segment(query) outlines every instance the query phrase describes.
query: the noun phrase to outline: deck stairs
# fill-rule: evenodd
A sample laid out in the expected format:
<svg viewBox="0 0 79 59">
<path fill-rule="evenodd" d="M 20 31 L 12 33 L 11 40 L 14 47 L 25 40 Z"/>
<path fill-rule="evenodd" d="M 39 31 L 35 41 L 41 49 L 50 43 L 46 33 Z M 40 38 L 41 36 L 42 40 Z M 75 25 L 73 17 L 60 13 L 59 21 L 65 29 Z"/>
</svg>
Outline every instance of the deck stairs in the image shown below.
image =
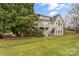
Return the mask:
<svg viewBox="0 0 79 59">
<path fill-rule="evenodd" d="M 44 33 L 45 36 L 49 36 L 51 34 L 52 30 L 56 29 L 55 28 L 54 24 L 53 26 L 52 24 Z"/>
</svg>

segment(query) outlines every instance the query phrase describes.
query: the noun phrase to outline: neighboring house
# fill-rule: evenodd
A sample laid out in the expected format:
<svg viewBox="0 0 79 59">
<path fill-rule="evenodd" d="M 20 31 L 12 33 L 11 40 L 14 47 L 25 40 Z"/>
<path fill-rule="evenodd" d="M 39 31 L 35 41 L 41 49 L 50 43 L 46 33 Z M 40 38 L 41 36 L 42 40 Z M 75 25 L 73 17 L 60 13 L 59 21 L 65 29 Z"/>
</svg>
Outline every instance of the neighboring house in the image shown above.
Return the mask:
<svg viewBox="0 0 79 59">
<path fill-rule="evenodd" d="M 57 35 L 63 35 L 64 33 L 63 27 L 64 23 L 63 25 L 64 22 L 60 14 L 58 14 L 52 17 L 50 17 L 42 15 L 36 15 L 38 16 L 37 27 L 41 29 L 42 29 L 43 33 L 44 36 Z"/>
</svg>

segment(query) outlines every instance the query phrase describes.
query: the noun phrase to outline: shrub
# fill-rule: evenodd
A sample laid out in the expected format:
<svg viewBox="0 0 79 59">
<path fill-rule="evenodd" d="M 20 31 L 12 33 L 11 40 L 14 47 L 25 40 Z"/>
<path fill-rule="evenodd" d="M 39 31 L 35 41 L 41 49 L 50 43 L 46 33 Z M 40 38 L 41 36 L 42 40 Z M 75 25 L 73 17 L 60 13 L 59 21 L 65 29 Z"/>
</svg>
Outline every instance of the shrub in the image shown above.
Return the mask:
<svg viewBox="0 0 79 59">
<path fill-rule="evenodd" d="M 42 37 L 43 35 L 43 34 L 42 30 L 38 28 L 34 28 L 33 35 L 34 36 L 38 37 Z"/>
</svg>

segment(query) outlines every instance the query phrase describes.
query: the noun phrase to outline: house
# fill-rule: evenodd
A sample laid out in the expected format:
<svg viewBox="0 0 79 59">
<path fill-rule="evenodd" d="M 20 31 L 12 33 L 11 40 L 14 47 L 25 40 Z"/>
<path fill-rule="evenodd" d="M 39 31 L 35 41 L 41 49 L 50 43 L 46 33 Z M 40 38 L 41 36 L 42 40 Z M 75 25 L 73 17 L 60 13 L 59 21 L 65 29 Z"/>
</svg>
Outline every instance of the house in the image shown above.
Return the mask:
<svg viewBox="0 0 79 59">
<path fill-rule="evenodd" d="M 50 17 L 42 15 L 36 15 L 38 16 L 37 27 L 41 29 L 42 29 L 43 33 L 44 36 L 57 35 L 63 35 L 64 34 L 63 25 L 64 22 L 60 14 L 58 14 L 52 17 Z"/>
</svg>

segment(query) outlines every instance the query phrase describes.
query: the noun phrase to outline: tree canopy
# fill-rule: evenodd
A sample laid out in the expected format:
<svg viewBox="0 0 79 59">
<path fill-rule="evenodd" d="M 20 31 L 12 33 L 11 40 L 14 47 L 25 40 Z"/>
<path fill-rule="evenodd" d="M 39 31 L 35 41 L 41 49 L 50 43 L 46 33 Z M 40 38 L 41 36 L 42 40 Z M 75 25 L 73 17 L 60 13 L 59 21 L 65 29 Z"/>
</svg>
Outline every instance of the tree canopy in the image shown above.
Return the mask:
<svg viewBox="0 0 79 59">
<path fill-rule="evenodd" d="M 35 4 L 30 3 L 32 4 L 28 3 L 17 3 L 19 4 L 15 3 L 11 3 L 11 4 L 6 3 L 4 4 L 0 4 L 0 33 L 3 33 L 10 32 L 10 31 L 17 35 L 21 35 L 28 34 L 28 33 L 31 34 L 34 32 L 34 28 L 33 25 L 34 27 L 34 22 L 35 22 L 37 18 L 36 17 L 34 14 L 33 5 Z"/>
<path fill-rule="evenodd" d="M 68 18 L 69 22 L 70 20 L 69 25 L 70 23 L 70 28 L 74 27 L 73 28 L 77 34 L 79 30 L 79 4 L 77 3 L 72 4 L 74 3 L 72 3 L 70 8 L 71 8 L 66 18 Z"/>
</svg>

